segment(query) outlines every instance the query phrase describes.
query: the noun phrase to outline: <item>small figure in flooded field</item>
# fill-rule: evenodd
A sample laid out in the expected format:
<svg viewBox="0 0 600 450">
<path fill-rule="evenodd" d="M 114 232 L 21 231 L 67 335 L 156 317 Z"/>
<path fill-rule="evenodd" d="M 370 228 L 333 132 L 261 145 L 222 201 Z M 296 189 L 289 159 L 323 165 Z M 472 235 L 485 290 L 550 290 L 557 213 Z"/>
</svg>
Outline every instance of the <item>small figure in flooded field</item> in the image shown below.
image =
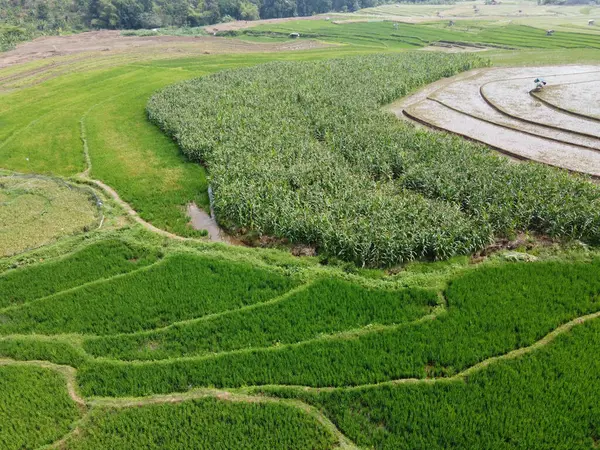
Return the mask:
<svg viewBox="0 0 600 450">
<path fill-rule="evenodd" d="M 539 78 L 539 77 L 534 80 L 535 86 L 535 91 L 539 91 L 542 90 L 547 83 L 546 82 L 543 78 Z"/>
</svg>

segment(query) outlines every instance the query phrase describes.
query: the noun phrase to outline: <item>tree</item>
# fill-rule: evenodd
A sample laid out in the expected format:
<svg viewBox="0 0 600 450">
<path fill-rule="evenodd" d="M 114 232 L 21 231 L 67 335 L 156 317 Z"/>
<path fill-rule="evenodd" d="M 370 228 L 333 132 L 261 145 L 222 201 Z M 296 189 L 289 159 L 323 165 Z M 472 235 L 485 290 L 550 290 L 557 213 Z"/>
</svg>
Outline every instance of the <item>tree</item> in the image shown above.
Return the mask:
<svg viewBox="0 0 600 450">
<path fill-rule="evenodd" d="M 109 0 L 97 0 L 97 16 L 91 19 L 90 23 L 92 27 L 101 28 L 116 28 L 119 23 L 118 11 L 115 5 Z"/>
<path fill-rule="evenodd" d="M 140 27 L 147 29 L 158 28 L 162 26 L 162 21 L 161 17 L 157 14 L 153 12 L 144 12 L 140 14 L 139 19 Z"/>
<path fill-rule="evenodd" d="M 115 5 L 117 10 L 118 22 L 118 28 L 131 29 L 141 28 L 141 24 L 140 17 L 144 10 L 143 4 L 139 3 L 138 0 L 118 0 Z"/>
<path fill-rule="evenodd" d="M 36 7 L 36 15 L 37 19 L 42 20 L 48 20 L 50 16 L 50 8 L 48 4 L 44 2 L 40 3 L 38 3 Z"/>
<path fill-rule="evenodd" d="M 261 17 L 265 19 L 272 18 L 292 17 L 297 16 L 297 12 L 295 0 L 265 0 L 265 1 L 261 9 Z"/>
<path fill-rule="evenodd" d="M 254 4 L 246 1 L 240 2 L 239 12 L 240 10 L 239 19 L 244 20 L 257 20 L 260 18 L 258 6 Z"/>
</svg>

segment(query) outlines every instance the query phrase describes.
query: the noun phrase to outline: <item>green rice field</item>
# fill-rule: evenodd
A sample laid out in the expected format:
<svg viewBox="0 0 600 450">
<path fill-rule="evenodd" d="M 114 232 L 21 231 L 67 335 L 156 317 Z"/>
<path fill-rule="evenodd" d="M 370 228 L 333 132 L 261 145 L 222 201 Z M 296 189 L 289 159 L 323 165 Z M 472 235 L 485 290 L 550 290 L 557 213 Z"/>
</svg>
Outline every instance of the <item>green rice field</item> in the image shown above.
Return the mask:
<svg viewBox="0 0 600 450">
<path fill-rule="evenodd" d="M 526 2 L 489 5 L 461 2 L 444 5 L 393 4 L 309 18 L 245 24 L 218 24 L 218 37 L 209 28 L 127 32 L 92 32 L 94 47 L 86 47 L 84 36 L 57 37 L 57 51 L 0 53 L 0 449 L 455 449 L 592 450 L 600 447 L 600 193 L 596 180 L 533 162 L 514 162 L 486 146 L 399 120 L 385 108 L 435 81 L 490 67 L 599 63 L 598 30 L 586 22 L 596 17 L 598 7 L 541 5 Z M 217 243 L 206 238 L 207 223 L 222 230 Z M 191 203 L 199 207 L 200 217 L 189 216 Z"/>
</svg>

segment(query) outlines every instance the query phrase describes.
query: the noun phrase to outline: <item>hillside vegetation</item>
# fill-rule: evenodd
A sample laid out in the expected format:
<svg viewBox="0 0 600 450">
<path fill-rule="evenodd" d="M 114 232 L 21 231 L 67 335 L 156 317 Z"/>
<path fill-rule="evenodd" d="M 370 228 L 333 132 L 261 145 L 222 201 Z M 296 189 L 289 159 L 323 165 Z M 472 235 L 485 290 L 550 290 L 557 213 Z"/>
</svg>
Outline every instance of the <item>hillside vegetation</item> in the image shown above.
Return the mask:
<svg viewBox="0 0 600 450">
<path fill-rule="evenodd" d="M 381 107 L 427 83 L 488 63 L 477 56 L 412 53 L 401 55 L 377 55 L 308 63 L 277 63 L 222 73 L 170 86 L 151 98 L 147 106 L 149 117 L 178 142 L 185 155 L 209 167 L 218 220 L 229 228 L 247 229 L 315 246 L 323 254 L 332 255 L 364 265 L 388 265 L 419 258 L 445 258 L 458 254 L 469 254 L 487 245 L 496 236 L 508 236 L 525 230 L 597 243 L 600 238 L 600 189 L 584 180 L 538 164 L 515 165 L 482 146 L 466 143 L 459 138 L 422 131 L 400 121 Z"/>
<path fill-rule="evenodd" d="M 45 34 L 58 34 L 71 31 L 83 31 L 93 29 L 152 29 L 164 27 L 194 27 L 236 20 L 246 21 L 285 17 L 306 16 L 333 11 L 354 11 L 363 7 L 371 7 L 380 4 L 380 0 L 295 0 L 291 1 L 277 0 L 20 0 L 0 0 L 0 51 L 8 50 L 21 41 L 30 39 Z"/>
</svg>

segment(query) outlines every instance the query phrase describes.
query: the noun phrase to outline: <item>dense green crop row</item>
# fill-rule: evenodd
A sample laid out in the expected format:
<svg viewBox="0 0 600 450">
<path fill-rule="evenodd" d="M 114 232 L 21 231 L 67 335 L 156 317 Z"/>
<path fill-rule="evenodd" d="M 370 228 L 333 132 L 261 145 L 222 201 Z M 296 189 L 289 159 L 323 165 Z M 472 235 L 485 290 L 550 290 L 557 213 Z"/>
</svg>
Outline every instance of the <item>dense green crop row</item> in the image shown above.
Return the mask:
<svg viewBox="0 0 600 450">
<path fill-rule="evenodd" d="M 440 382 L 433 384 L 409 384 L 311 395 L 298 391 L 297 395 L 323 408 L 326 415 L 332 419 L 344 433 L 359 445 L 369 448 L 388 449 L 463 449 L 472 448 L 536 450 L 540 449 L 569 450 L 597 448 L 600 441 L 600 340 L 600 321 L 596 319 L 588 324 L 577 327 L 545 348 L 519 359 L 498 363 L 470 376 L 466 382 Z"/>
<path fill-rule="evenodd" d="M 380 108 L 416 88 L 442 77 L 487 64 L 475 56 L 415 53 L 399 55 L 376 55 L 308 63 L 275 63 L 217 74 L 171 86 L 151 98 L 147 108 L 150 118 L 177 141 L 186 155 L 209 166 L 217 216 L 226 226 L 248 228 L 316 246 L 321 252 L 368 265 L 385 265 L 422 257 L 440 258 L 472 252 L 487 245 L 494 234 L 508 235 L 522 229 L 600 242 L 600 188 L 552 168 L 534 164 L 513 164 L 484 147 L 452 136 L 419 131 Z"/>
<path fill-rule="evenodd" d="M 321 19 L 308 22 L 304 21 L 265 24 L 238 31 L 223 31 L 220 35 L 234 35 L 286 37 L 292 32 L 299 32 L 302 38 L 375 46 L 387 49 L 394 48 L 412 48 L 425 46 L 439 41 L 460 44 L 468 43 L 502 47 L 551 49 L 562 48 L 600 48 L 600 43 L 594 34 L 559 31 L 556 35 L 548 37 L 543 29 L 522 25 L 508 25 L 504 23 L 494 23 L 490 21 L 476 22 L 472 20 L 456 21 L 455 26 L 449 27 L 447 22 L 439 21 L 421 24 L 382 22 L 360 22 L 336 24 Z"/>
<path fill-rule="evenodd" d="M 168 362 L 130 363 L 96 361 L 83 366 L 78 375 L 83 391 L 90 395 L 143 395 L 187 390 L 191 386 L 233 386 L 271 384 L 295 384 L 317 386 L 340 386 L 370 383 L 400 378 L 452 375 L 486 358 L 531 344 L 561 324 L 581 315 L 600 309 L 600 260 L 593 263 L 538 263 L 506 265 L 475 270 L 452 282 L 447 291 L 448 313 L 433 320 L 399 326 L 388 330 L 365 333 L 352 338 L 327 339 L 269 349 L 259 349 L 201 358 L 182 359 Z"/>
<path fill-rule="evenodd" d="M 4 311 L 0 317 L 0 334 L 36 332 L 52 334 L 74 332 L 93 334 L 104 334 L 133 332 L 165 326 L 173 322 L 197 317 L 264 301 L 281 294 L 295 285 L 293 280 L 263 269 L 254 268 L 249 265 L 215 260 L 188 254 L 178 254 L 144 270 L 111 279 L 101 283 L 91 285 Z"/>
<path fill-rule="evenodd" d="M 14 366 L 0 366 L 0 446 L 3 450 L 36 448 L 54 441 L 66 434 L 71 424 L 78 416 L 78 411 L 74 403 L 68 397 L 64 379 L 61 375 L 53 371 L 34 367 Z"/>
<path fill-rule="evenodd" d="M 75 253 L 59 260 L 11 271 L 0 276 L 0 307 L 22 303 L 43 297 L 99 279 L 105 278 L 131 271 L 155 262 L 159 256 L 156 252 L 143 247 L 135 247 L 118 240 L 107 240 L 90 245 Z"/>
<path fill-rule="evenodd" d="M 67 342 L 38 339 L 34 339 L 26 337 L 13 337 L 9 338 L 0 339 L 0 357 L 7 357 L 12 359 L 25 361 L 38 360 L 48 361 L 57 364 L 68 365 L 74 367 L 78 367 L 85 361 L 86 357 L 85 353 Z"/>
<path fill-rule="evenodd" d="M 263 347 L 296 342 L 314 338 L 321 334 L 332 333 L 366 326 L 372 324 L 393 324 L 414 320 L 426 314 L 438 300 L 435 292 L 416 289 L 393 291 L 369 289 L 337 279 L 325 279 L 316 282 L 309 287 L 286 297 L 279 302 L 241 311 L 234 311 L 228 314 L 196 322 L 178 325 L 161 331 L 131 335 L 97 338 L 86 341 L 84 347 L 86 351 L 96 356 L 104 356 L 120 359 L 157 359 L 225 351 L 250 347 Z"/>
<path fill-rule="evenodd" d="M 100 410 L 94 413 L 82 433 L 66 444 L 68 449 L 97 449 L 101 448 L 120 449 L 253 449 L 331 449 L 336 442 L 335 437 L 312 417 L 294 407 L 272 403 L 235 403 L 207 398 L 175 404 L 163 404 L 132 408 Z"/>
</svg>

